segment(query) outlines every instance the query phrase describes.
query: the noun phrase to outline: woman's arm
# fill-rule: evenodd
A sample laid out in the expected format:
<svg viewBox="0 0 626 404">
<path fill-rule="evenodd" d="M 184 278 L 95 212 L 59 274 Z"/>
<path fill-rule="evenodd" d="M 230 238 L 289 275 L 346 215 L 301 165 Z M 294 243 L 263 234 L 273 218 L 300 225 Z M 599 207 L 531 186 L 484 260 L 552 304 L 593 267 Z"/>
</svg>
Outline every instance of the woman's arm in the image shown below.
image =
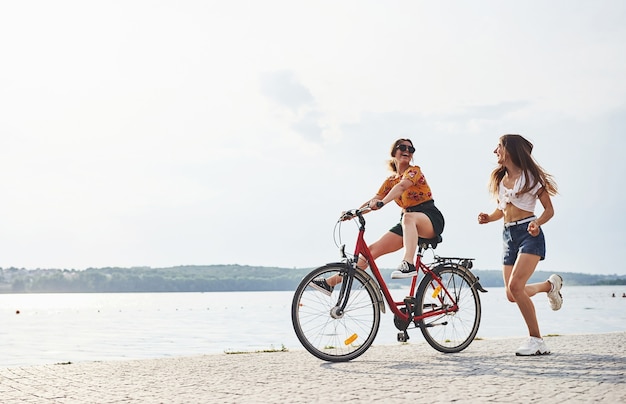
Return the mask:
<svg viewBox="0 0 626 404">
<path fill-rule="evenodd" d="M 364 202 L 360 207 L 360 209 L 361 209 L 368 206 L 375 210 L 378 208 L 374 206 L 377 204 L 375 203 L 383 199 L 385 195 L 383 194 L 376 194 L 376 195 L 371 198 L 371 199 Z"/>
<path fill-rule="evenodd" d="M 496 209 L 493 213 L 489 214 L 485 213 L 479 213 L 478 218 L 478 223 L 481 224 L 485 224 L 493 221 L 500 220 L 504 215 L 503 211 L 499 209 Z"/>
<path fill-rule="evenodd" d="M 408 179 L 403 179 L 392 188 L 387 195 L 376 195 L 376 197 L 370 201 L 370 207 L 375 210 L 380 208 L 375 204 L 380 201 L 386 204 L 401 196 L 403 192 L 409 188 L 413 183 Z"/>
<path fill-rule="evenodd" d="M 554 210 L 549 193 L 543 189 L 539 192 L 539 199 L 544 209 L 543 213 L 539 217 L 539 218 L 530 222 L 528 226 L 528 231 L 531 235 L 536 236 L 539 234 L 539 227 L 544 224 L 548 222 L 554 215 Z"/>
</svg>

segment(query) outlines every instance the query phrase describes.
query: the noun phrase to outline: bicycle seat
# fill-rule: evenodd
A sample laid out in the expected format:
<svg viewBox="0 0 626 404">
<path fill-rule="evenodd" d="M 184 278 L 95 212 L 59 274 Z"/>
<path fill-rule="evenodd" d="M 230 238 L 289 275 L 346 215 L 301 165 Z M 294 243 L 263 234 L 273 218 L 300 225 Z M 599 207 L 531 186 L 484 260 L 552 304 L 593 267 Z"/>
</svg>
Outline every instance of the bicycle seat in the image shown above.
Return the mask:
<svg viewBox="0 0 626 404">
<path fill-rule="evenodd" d="M 419 237 L 418 241 L 418 245 L 423 248 L 430 248 L 435 249 L 439 243 L 441 243 L 443 240 L 441 236 L 442 235 L 440 235 L 435 238 L 425 238 Z"/>
</svg>

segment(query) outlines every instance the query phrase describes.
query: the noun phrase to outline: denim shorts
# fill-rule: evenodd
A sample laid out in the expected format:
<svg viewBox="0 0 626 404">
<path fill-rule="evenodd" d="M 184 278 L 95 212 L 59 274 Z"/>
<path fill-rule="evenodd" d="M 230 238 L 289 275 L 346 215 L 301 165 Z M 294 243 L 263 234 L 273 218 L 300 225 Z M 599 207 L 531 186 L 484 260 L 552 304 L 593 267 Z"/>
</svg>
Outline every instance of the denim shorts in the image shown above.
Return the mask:
<svg viewBox="0 0 626 404">
<path fill-rule="evenodd" d="M 536 255 L 540 257 L 540 260 L 544 260 L 546 251 L 544 234 L 541 227 L 538 236 L 533 236 L 528 233 L 528 223 L 523 223 L 508 227 L 504 227 L 503 232 L 503 265 L 514 265 L 517 258 L 518 254 L 524 253 Z"/>
</svg>

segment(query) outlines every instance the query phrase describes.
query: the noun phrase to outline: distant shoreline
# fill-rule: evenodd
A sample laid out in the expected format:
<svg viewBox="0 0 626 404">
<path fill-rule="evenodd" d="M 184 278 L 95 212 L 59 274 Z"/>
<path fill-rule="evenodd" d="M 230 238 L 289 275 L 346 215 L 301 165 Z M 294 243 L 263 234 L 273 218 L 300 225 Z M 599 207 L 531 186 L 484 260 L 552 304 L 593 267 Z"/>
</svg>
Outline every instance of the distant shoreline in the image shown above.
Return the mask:
<svg viewBox="0 0 626 404">
<path fill-rule="evenodd" d="M 170 293 L 230 293 L 253 292 L 293 292 L 295 288 L 291 289 L 269 290 L 257 290 L 253 289 L 239 290 L 235 289 L 231 290 L 190 291 L 183 291 L 179 290 L 171 291 L 144 291 L 140 290 L 134 291 L 79 291 L 37 291 L 19 292 L 8 290 L 3 290 L 0 286 L 0 296 L 5 295 L 26 295 L 49 294 L 146 294 L 161 293 L 165 294 Z M 615 298 L 626 298 L 626 284 L 605 285 L 601 284 L 587 285 L 577 284 L 575 285 L 568 285 L 568 287 L 609 287 L 614 286 L 615 290 L 613 293 Z M 390 285 L 390 291 L 406 289 L 395 285 Z M 486 286 L 487 290 L 494 288 L 504 288 L 503 284 L 498 286 Z"/>
<path fill-rule="evenodd" d="M 299 268 L 258 267 L 235 265 L 212 265 L 208 266 L 182 266 L 162 268 L 139 267 L 125 268 L 92 268 L 84 270 L 36 269 L 0 268 L 0 293 L 112 293 L 175 292 L 260 291 L 279 291 L 294 290 L 303 278 L 313 268 Z M 579 286 L 626 285 L 626 275 L 600 275 L 565 272 L 560 272 L 567 286 Z M 501 270 L 489 270 L 471 269 L 479 279 L 483 287 L 503 287 Z M 402 280 L 390 280 L 391 269 L 384 269 L 380 271 L 390 288 L 401 287 L 405 284 Z M 548 278 L 553 271 L 536 271 L 529 282 L 539 282 Z"/>
</svg>

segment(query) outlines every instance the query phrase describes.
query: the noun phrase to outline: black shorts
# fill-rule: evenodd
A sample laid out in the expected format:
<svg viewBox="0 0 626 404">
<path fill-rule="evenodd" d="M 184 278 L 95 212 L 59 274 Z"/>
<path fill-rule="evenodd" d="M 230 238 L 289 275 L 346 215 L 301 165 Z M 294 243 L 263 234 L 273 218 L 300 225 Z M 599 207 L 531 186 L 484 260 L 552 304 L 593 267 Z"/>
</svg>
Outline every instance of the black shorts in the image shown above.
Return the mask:
<svg viewBox="0 0 626 404">
<path fill-rule="evenodd" d="M 430 220 L 437 237 L 443 233 L 445 222 L 443 215 L 435 205 L 433 200 L 431 200 L 421 204 L 410 207 L 405 209 L 406 212 L 420 212 L 425 214 Z M 400 236 L 403 236 L 402 226 L 401 223 L 403 213 L 401 216 L 400 222 L 390 229 L 389 231 Z"/>
</svg>

